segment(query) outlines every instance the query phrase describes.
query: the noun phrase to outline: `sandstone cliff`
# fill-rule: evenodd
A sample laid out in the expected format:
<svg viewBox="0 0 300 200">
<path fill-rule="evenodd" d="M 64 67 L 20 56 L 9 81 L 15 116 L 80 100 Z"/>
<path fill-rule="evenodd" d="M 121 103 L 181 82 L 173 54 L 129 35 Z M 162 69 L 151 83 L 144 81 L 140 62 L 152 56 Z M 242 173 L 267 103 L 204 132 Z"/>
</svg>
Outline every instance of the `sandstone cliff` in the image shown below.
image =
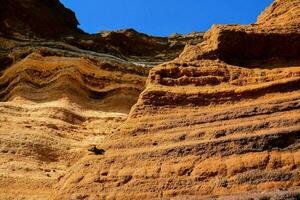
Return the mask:
<svg viewBox="0 0 300 200">
<path fill-rule="evenodd" d="M 208 32 L 185 35 L 175 34 L 167 38 L 150 36 L 131 29 L 116 31 L 105 31 L 90 35 L 77 28 L 78 23 L 73 12 L 65 8 L 56 0 L 0 1 L 0 140 L 0 199 L 175 199 L 298 199 L 300 194 L 300 111 L 300 45 L 299 0 L 277 0 L 260 15 L 256 24 L 243 26 L 237 25 L 214 25 Z M 96 155 L 87 151 L 91 144 L 103 149 L 104 155 Z"/>
<path fill-rule="evenodd" d="M 57 0 L 38 1 L 34 0 L 19 1 L 21 0 L 0 1 L 0 140 L 0 199 L 51 199 L 55 193 L 54 186 L 73 164 L 87 156 L 89 146 L 101 144 L 104 139 L 109 137 L 126 119 L 131 108 L 137 101 L 139 95 L 145 88 L 145 83 L 150 70 L 153 66 L 175 58 L 180 54 L 186 44 L 195 44 L 203 40 L 203 33 L 195 33 L 188 35 L 175 35 L 168 38 L 148 36 L 130 29 L 110 32 L 103 32 L 96 34 L 86 34 L 77 28 L 78 23 L 73 12 L 67 9 Z"/>
<path fill-rule="evenodd" d="M 204 43 L 187 46 L 179 58 L 155 67 L 150 71 L 146 88 L 140 95 L 137 103 L 131 110 L 129 117 L 116 133 L 102 143 L 101 147 L 107 150 L 103 157 L 93 156 L 87 157 L 71 167 L 69 171 L 60 181 L 57 186 L 58 194 L 57 198 L 92 199 L 249 199 L 299 199 L 300 170 L 299 154 L 300 122 L 300 92 L 299 29 L 300 25 L 297 21 L 297 16 L 285 19 L 286 23 L 269 23 L 278 4 L 286 12 L 290 12 L 291 4 L 295 14 L 299 9 L 299 1 L 282 1 L 276 2 L 261 15 L 258 24 L 245 26 L 231 25 L 215 25 L 204 35 Z"/>
</svg>

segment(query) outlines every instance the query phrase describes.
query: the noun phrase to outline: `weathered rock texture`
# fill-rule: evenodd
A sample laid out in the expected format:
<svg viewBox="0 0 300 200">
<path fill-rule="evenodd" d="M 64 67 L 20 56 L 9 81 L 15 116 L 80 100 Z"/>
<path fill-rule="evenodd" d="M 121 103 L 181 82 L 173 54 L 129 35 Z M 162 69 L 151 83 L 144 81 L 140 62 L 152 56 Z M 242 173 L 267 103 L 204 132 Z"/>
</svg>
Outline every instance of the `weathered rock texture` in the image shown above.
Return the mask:
<svg viewBox="0 0 300 200">
<path fill-rule="evenodd" d="M 204 42 L 193 46 L 186 47 L 185 52 L 179 56 L 183 59 L 187 59 L 191 61 L 205 59 L 218 59 L 230 64 L 248 67 L 264 67 L 268 68 L 276 66 L 281 66 L 297 64 L 299 62 L 300 42 L 300 35 L 299 26 L 272 26 L 252 25 L 248 26 L 230 25 L 223 26 L 221 25 L 214 25 L 204 36 L 205 40 Z"/>
<path fill-rule="evenodd" d="M 97 34 L 80 36 L 81 37 L 66 38 L 66 42 L 75 46 L 77 46 L 83 49 L 90 50 L 102 53 L 107 53 L 126 58 L 130 60 L 141 61 L 155 62 L 155 64 L 162 62 L 171 60 L 175 58 L 179 55 L 186 44 L 197 44 L 203 40 L 203 33 L 192 33 L 187 35 L 183 35 L 175 34 L 168 37 L 158 37 L 150 36 L 145 34 L 139 33 L 132 29 L 124 29 L 126 30 L 112 31 L 102 31 Z"/>
<path fill-rule="evenodd" d="M 257 24 L 245 26 L 214 26 L 205 34 L 203 43 L 186 47 L 183 53 L 176 59 L 153 68 L 150 72 L 146 88 L 141 94 L 137 103 L 132 109 L 128 118 L 118 131 L 102 143 L 101 147 L 106 149 L 106 155 L 86 157 L 75 164 L 59 182 L 56 188 L 58 192 L 56 199 L 151 199 L 155 198 L 162 199 L 299 199 L 300 175 L 300 60 L 299 25 L 294 18 L 290 26 L 291 19 L 287 17 L 285 26 L 267 23 L 272 14 L 271 9 L 265 11 Z M 300 1 L 282 1 L 274 2 L 271 8 L 280 5 L 280 9 L 291 8 L 298 12 Z M 261 25 L 265 20 L 266 24 Z"/>
<path fill-rule="evenodd" d="M 112 32 L 107 31 L 92 35 L 86 34 L 77 28 L 78 23 L 73 13 L 56 0 L 0 1 L 0 141 L 0 199 L 204 199 L 299 199 L 300 192 L 300 47 L 299 0 L 275 1 L 259 18 L 257 23 L 245 26 L 233 25 L 215 25 L 203 36 L 202 32 L 186 35 L 173 35 L 167 38 L 149 36 L 129 29 Z M 88 151 L 94 144 L 105 155 L 96 155 Z"/>
<path fill-rule="evenodd" d="M 57 0 L 14 0 L 0 1 L 0 168 L 0 199 L 52 199 L 56 191 L 54 186 L 67 172 L 69 168 L 89 154 L 88 150 L 90 146 L 97 145 L 101 149 L 101 143 L 111 135 L 126 119 L 131 108 L 137 101 L 139 95 L 145 88 L 145 83 L 150 70 L 153 66 L 175 58 L 180 54 L 186 44 L 195 44 L 203 40 L 203 33 L 195 33 L 187 35 L 174 35 L 168 38 L 154 37 L 139 33 L 131 29 L 88 35 L 77 28 L 78 23 L 73 12 L 67 9 Z"/>
<path fill-rule="evenodd" d="M 101 143 L 105 137 L 109 136 L 126 118 L 128 112 L 137 99 L 144 87 L 149 68 L 107 54 L 101 55 L 97 53 L 84 51 L 74 47 L 56 42 L 48 44 L 40 44 L 36 47 L 34 41 L 20 42 L 3 38 L 7 45 L 13 45 L 12 49 L 4 47 L 4 58 L 9 62 L 4 62 L 0 71 L 0 152 L 1 156 L 0 163 L 0 199 L 50 199 L 54 192 L 52 187 L 67 170 L 73 164 L 88 153 L 87 149 L 91 145 L 96 145 Z"/>
<path fill-rule="evenodd" d="M 258 24 L 269 25 L 285 25 L 283 26 L 290 25 L 299 25 L 300 21 L 300 15 L 299 0 L 285 0 L 287 1 L 279 0 L 275 0 L 273 4 L 269 7 L 258 17 L 258 21 L 257 22 Z"/>
</svg>

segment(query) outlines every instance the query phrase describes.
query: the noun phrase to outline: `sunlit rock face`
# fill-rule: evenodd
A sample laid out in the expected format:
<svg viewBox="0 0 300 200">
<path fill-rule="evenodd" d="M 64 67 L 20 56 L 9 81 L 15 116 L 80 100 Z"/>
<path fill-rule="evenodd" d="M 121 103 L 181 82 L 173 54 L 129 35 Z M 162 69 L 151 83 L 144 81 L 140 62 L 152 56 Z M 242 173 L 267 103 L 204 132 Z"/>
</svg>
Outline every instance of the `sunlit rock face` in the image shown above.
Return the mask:
<svg viewBox="0 0 300 200">
<path fill-rule="evenodd" d="M 149 71 L 152 67 L 166 61 L 172 60 L 180 54 L 186 44 L 195 44 L 203 41 L 203 33 L 194 33 L 186 35 L 173 35 L 169 37 L 155 37 L 140 33 L 132 29 L 105 32 L 89 35 L 77 28 L 78 22 L 73 12 L 67 9 L 57 0 L 22 0 L 0 1 L 0 158 L 0 199 L 52 199 L 57 192 L 55 186 L 74 164 L 93 155 L 87 149 L 101 149 L 102 143 L 110 137 L 127 118 L 131 108 L 137 101 L 140 94 L 144 89 Z"/>
<path fill-rule="evenodd" d="M 258 24 L 269 25 L 281 25 L 285 26 L 294 25 L 299 25 L 300 23 L 300 11 L 299 0 L 287 0 L 289 1 L 281 0 L 275 0 L 273 4 L 269 7 L 258 17 L 258 21 L 257 22 Z"/>
<path fill-rule="evenodd" d="M 247 25 L 215 25 L 206 33 L 193 33 L 186 35 L 175 34 L 169 37 L 154 37 L 128 29 L 117 31 L 104 31 L 90 35 L 77 28 L 78 23 L 73 12 L 67 9 L 57 0 L 38 1 L 34 0 L 18 1 L 0 1 L 0 34 L 0 199 L 195 199 L 299 199 L 300 139 L 300 84 L 299 1 L 276 1 L 259 16 L 257 24 Z M 102 152 L 97 155 L 89 149 L 97 149 Z"/>
<path fill-rule="evenodd" d="M 146 88 L 139 97 L 138 101 L 132 108 L 128 118 L 121 126 L 119 130 L 103 143 L 102 147 L 108 150 L 104 156 L 86 158 L 70 168 L 69 172 L 57 184 L 58 198 L 117 199 L 233 199 L 295 199 L 299 198 L 300 112 L 300 56 L 299 29 L 297 23 L 290 24 L 272 23 L 267 22 L 278 11 L 272 7 L 291 8 L 298 9 L 299 1 L 281 1 L 273 4 L 262 15 L 257 24 L 244 26 L 234 25 L 214 25 L 204 36 L 204 42 L 194 45 L 188 45 L 179 57 L 172 61 L 161 64 L 152 69 L 148 77 Z"/>
</svg>

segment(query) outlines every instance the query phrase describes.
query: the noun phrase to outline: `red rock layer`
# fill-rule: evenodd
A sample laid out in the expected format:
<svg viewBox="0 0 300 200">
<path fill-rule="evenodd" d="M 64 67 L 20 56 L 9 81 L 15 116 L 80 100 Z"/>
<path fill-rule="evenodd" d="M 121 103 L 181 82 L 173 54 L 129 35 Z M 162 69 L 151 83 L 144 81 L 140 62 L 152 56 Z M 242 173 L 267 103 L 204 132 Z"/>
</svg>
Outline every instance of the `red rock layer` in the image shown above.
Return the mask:
<svg viewBox="0 0 300 200">
<path fill-rule="evenodd" d="M 119 63 L 114 61 L 96 60 L 91 60 L 87 58 L 62 57 L 58 56 L 44 56 L 38 51 L 29 55 L 25 58 L 5 70 L 0 78 L 0 101 L 7 101 L 12 100 L 16 97 L 23 97 L 35 102 L 50 101 L 59 99 L 65 97 L 71 98 L 74 103 L 86 106 L 90 103 L 90 107 L 97 108 L 97 101 L 104 106 L 110 107 L 119 101 L 117 98 L 126 99 L 125 103 L 113 109 L 120 111 L 124 108 L 126 113 L 136 101 L 139 94 L 143 90 L 146 78 L 147 70 L 142 67 L 137 71 L 130 69 L 131 65 Z M 105 106 L 102 102 L 106 99 L 110 99 Z M 135 65 L 136 69 L 139 67 Z"/>
</svg>

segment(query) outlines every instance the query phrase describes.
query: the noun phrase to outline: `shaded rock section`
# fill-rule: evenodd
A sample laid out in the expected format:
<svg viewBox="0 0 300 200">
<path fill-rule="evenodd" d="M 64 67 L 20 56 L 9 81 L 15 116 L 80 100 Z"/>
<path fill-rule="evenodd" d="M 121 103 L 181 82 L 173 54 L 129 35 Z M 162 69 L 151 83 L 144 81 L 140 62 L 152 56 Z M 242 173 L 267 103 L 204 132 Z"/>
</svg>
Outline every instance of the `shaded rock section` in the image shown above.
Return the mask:
<svg viewBox="0 0 300 200">
<path fill-rule="evenodd" d="M 128 58 L 130 60 L 136 60 L 153 61 L 157 63 L 171 60 L 177 57 L 182 51 L 186 44 L 197 44 L 203 40 L 203 33 L 200 32 L 188 34 L 186 35 L 174 34 L 168 37 L 161 37 L 151 36 L 146 34 L 140 33 L 132 29 L 123 29 L 125 30 L 113 31 L 102 31 L 97 34 L 87 35 L 81 35 L 78 37 L 70 38 L 66 38 L 66 42 L 75 46 L 79 47 L 83 49 L 95 51 L 97 52 L 108 53 L 122 57 Z"/>
<path fill-rule="evenodd" d="M 204 36 L 205 40 L 204 42 L 194 46 L 187 47 L 180 57 L 184 59 L 196 60 L 205 59 L 219 59 L 229 64 L 251 67 L 267 67 L 269 66 L 276 67 L 276 65 L 282 65 L 280 66 L 297 64 L 299 62 L 300 42 L 300 38 L 299 25 L 291 26 L 271 26 L 251 25 L 247 26 L 229 25 L 224 26 L 222 25 L 214 25 Z"/>
<path fill-rule="evenodd" d="M 78 24 L 79 24 L 76 18 L 74 13 L 70 10 L 65 8 L 58 0 L 46 0 L 42 1 L 36 0 L 14 0 L 10 1 L 4 0 L 0 0 L 0 30 L 2 33 L 12 35 L 39 36 L 47 38 L 60 37 L 60 36 L 83 32 L 77 28 Z"/>
</svg>

